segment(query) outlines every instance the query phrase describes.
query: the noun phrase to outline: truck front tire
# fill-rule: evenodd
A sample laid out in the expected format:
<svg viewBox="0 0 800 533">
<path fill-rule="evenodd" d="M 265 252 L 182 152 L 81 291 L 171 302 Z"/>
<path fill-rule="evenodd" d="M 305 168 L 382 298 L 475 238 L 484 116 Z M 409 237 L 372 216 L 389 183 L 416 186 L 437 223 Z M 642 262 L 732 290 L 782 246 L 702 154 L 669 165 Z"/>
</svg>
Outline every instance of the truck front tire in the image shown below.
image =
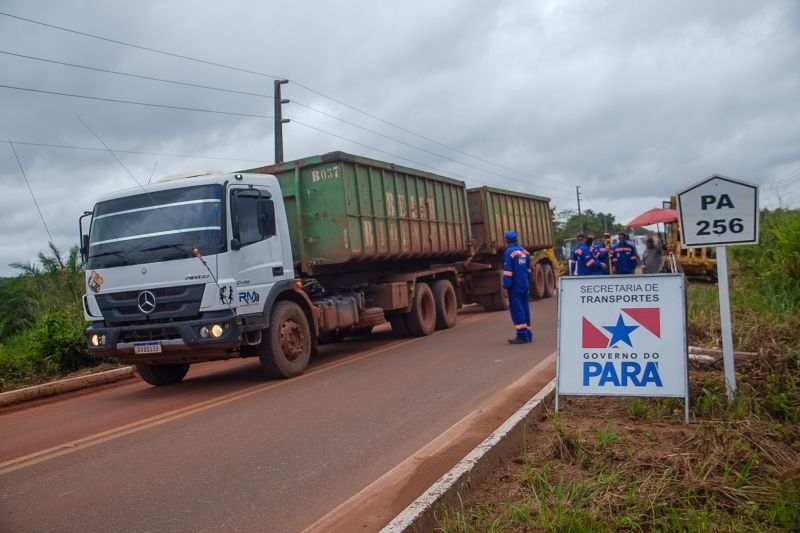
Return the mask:
<svg viewBox="0 0 800 533">
<path fill-rule="evenodd" d="M 456 323 L 457 311 L 457 298 L 452 284 L 449 280 L 443 279 L 434 282 L 432 288 L 433 296 L 436 308 L 436 329 L 448 329 L 454 327 Z"/>
<path fill-rule="evenodd" d="M 179 382 L 184 378 L 188 371 L 190 364 L 135 364 L 136 368 L 141 378 L 150 385 L 157 386 L 171 385 Z"/>
<path fill-rule="evenodd" d="M 311 348 L 311 338 L 309 325 L 305 314 L 297 303 L 283 300 L 279 302 L 273 307 L 269 323 L 269 328 L 263 336 L 259 349 L 259 357 L 263 371 L 271 378 L 288 378 L 301 374 L 306 368 L 310 360 Z"/>
</svg>

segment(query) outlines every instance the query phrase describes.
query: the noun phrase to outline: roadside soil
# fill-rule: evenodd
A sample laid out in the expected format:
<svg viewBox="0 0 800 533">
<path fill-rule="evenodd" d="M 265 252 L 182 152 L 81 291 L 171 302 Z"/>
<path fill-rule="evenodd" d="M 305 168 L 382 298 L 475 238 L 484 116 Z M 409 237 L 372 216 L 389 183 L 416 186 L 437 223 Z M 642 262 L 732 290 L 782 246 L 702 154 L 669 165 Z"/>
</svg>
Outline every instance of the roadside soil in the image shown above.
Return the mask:
<svg viewBox="0 0 800 533">
<path fill-rule="evenodd" d="M 683 424 L 683 401 L 678 399 L 602 398 L 562 398 L 560 414 L 548 410 L 545 419 L 531 426 L 518 456 L 497 468 L 464 502 L 461 508 L 440 509 L 438 531 L 795 531 L 800 531 L 800 371 L 800 353 L 790 358 L 755 358 L 737 369 L 741 374 L 738 399 L 729 406 L 726 400 L 722 372 L 716 369 L 691 369 L 691 424 Z"/>
</svg>

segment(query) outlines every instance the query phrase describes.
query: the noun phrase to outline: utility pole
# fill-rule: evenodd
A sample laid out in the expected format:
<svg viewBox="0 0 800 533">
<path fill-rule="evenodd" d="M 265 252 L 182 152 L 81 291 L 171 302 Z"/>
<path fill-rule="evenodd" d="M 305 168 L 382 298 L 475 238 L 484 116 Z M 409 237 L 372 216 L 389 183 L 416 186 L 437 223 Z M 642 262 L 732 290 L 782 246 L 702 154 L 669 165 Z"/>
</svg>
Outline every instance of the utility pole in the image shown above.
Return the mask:
<svg viewBox="0 0 800 533">
<path fill-rule="evenodd" d="M 282 104 L 289 103 L 289 99 L 283 99 L 281 95 L 281 85 L 289 83 L 287 79 L 274 80 L 274 113 L 275 163 L 283 163 L 283 134 L 282 125 L 291 121 L 282 117 Z"/>
<path fill-rule="evenodd" d="M 581 186 L 576 186 L 576 190 L 577 204 L 579 220 L 580 230 L 581 234 L 585 234 L 585 229 L 583 221 L 580 202 L 581 200 L 580 190 Z"/>
</svg>

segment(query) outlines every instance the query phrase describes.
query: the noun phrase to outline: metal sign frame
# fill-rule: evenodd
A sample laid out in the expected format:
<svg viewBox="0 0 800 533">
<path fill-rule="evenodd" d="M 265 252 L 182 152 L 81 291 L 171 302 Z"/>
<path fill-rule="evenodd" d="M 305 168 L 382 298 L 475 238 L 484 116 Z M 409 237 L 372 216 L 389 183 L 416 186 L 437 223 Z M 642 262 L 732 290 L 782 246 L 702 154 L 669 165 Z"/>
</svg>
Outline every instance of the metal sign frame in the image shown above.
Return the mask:
<svg viewBox="0 0 800 533">
<path fill-rule="evenodd" d="M 684 384 L 684 395 L 651 395 L 621 394 L 607 395 L 589 392 L 580 394 L 570 392 L 568 396 L 645 397 L 651 398 L 660 397 L 684 397 L 684 415 L 685 423 L 689 423 L 690 394 L 689 381 L 688 339 L 687 335 L 688 311 L 686 293 L 686 279 L 684 275 L 679 273 L 662 273 L 631 276 L 620 276 L 615 279 L 622 280 L 629 278 L 633 280 L 638 280 L 666 278 L 680 278 L 681 300 L 684 309 L 681 315 L 681 323 L 683 355 L 685 361 Z M 570 276 L 559 278 L 558 291 L 557 332 L 556 384 L 555 399 L 555 411 L 559 412 L 561 391 L 561 340 L 562 314 L 565 310 L 563 297 L 564 287 L 563 283 L 567 280 L 580 279 L 585 280 L 589 279 L 608 280 L 609 276 Z"/>
<path fill-rule="evenodd" d="M 699 248 L 738 245 L 757 244 L 759 239 L 760 219 L 758 208 L 759 204 L 759 185 L 717 174 L 715 174 L 704 179 L 684 189 L 677 193 L 677 204 L 679 220 L 679 225 L 681 233 L 681 245 L 686 248 Z M 718 240 L 700 243 L 696 242 L 688 242 L 687 237 L 685 218 L 685 210 L 683 206 L 683 197 L 695 189 L 713 180 L 718 180 L 753 189 L 754 193 L 753 214 L 754 223 L 753 236 L 745 240 Z M 697 237 L 693 233 L 692 238 Z"/>
</svg>

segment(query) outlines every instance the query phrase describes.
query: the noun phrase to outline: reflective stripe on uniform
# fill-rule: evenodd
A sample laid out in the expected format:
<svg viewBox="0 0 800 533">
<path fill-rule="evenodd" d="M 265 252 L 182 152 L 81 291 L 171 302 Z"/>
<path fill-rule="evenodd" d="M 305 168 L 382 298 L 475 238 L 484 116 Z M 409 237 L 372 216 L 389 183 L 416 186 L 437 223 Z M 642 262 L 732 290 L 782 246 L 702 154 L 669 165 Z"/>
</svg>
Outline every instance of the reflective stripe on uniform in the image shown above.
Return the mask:
<svg viewBox="0 0 800 533">
<path fill-rule="evenodd" d="M 528 324 L 515 324 L 515 329 L 519 330 L 528 328 Z"/>
<path fill-rule="evenodd" d="M 503 271 L 503 276 L 506 276 L 513 277 L 513 272 L 511 271 Z"/>
</svg>

